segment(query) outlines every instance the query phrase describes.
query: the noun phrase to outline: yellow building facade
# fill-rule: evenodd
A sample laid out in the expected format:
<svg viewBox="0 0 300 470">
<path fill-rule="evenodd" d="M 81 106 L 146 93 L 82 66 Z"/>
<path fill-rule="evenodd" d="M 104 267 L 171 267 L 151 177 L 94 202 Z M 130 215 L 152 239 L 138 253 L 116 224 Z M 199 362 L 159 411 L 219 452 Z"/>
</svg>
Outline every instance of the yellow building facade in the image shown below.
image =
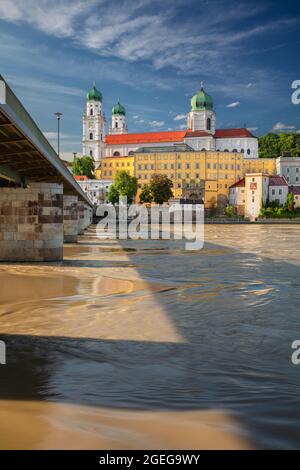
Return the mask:
<svg viewBox="0 0 300 470">
<path fill-rule="evenodd" d="M 204 151 L 198 152 L 194 151 L 170 152 L 159 152 L 139 153 L 135 153 L 135 175 L 138 179 L 139 189 L 139 193 L 144 184 L 149 182 L 153 173 L 164 174 L 173 181 L 173 194 L 175 198 L 179 198 L 183 197 L 186 190 L 199 185 L 204 182 L 205 186 L 205 205 L 208 207 L 217 203 L 222 197 L 227 198 L 229 193 L 229 187 L 237 180 L 243 177 L 243 155 L 239 153 Z"/>
<path fill-rule="evenodd" d="M 247 173 L 264 173 L 268 174 L 273 175 L 277 174 L 276 167 L 276 158 L 257 158 L 253 159 L 247 158 L 248 159 L 244 159 L 243 168 L 244 166 L 244 175 Z"/>
<path fill-rule="evenodd" d="M 102 162 L 100 167 L 98 167 L 95 173 L 97 179 L 115 179 L 116 174 L 120 171 L 125 170 L 129 175 L 134 176 L 134 168 L 135 156 L 114 156 L 110 157 L 103 158 Z"/>
<path fill-rule="evenodd" d="M 173 194 L 175 198 L 183 198 L 187 191 L 204 185 L 204 201 L 206 207 L 211 207 L 222 203 L 226 204 L 229 197 L 229 189 L 232 184 L 244 177 L 246 173 L 259 173 L 276 174 L 276 159 L 270 158 L 245 159 L 242 153 L 235 152 L 205 151 L 181 150 L 181 146 L 177 146 L 178 152 L 175 148 L 143 148 L 132 156 L 119 156 L 107 157 L 102 160 L 101 168 L 97 169 L 97 178 L 108 179 L 114 179 L 118 171 L 125 170 L 132 176 L 136 176 L 138 180 L 138 188 L 137 201 L 139 201 L 139 195 L 144 185 L 148 183 L 154 173 L 165 175 L 173 181 Z"/>
</svg>

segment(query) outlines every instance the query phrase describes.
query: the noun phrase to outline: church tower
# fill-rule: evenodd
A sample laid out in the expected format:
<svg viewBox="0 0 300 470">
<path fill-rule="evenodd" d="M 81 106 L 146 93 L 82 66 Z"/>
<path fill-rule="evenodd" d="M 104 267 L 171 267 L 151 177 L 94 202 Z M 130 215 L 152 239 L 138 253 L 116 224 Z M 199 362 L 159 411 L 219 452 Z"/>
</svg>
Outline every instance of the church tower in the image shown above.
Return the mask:
<svg viewBox="0 0 300 470">
<path fill-rule="evenodd" d="M 110 134 L 127 134 L 128 132 L 127 126 L 126 123 L 126 112 L 125 108 L 121 105 L 119 101 L 118 102 L 112 109 L 112 122 L 110 130 Z"/>
<path fill-rule="evenodd" d="M 201 88 L 199 92 L 192 97 L 191 102 L 191 110 L 188 116 L 187 125 L 188 129 L 194 131 L 201 130 L 213 135 L 215 134 L 216 122 L 216 115 L 213 109 L 213 101 L 210 95 L 205 92 L 203 82 L 201 82 Z"/>
<path fill-rule="evenodd" d="M 93 157 L 96 163 L 100 163 L 105 154 L 104 150 L 105 148 L 105 126 L 106 122 L 102 107 L 102 94 L 99 92 L 94 84 L 92 89 L 87 94 L 86 111 L 83 115 L 83 155 L 87 155 Z"/>
</svg>

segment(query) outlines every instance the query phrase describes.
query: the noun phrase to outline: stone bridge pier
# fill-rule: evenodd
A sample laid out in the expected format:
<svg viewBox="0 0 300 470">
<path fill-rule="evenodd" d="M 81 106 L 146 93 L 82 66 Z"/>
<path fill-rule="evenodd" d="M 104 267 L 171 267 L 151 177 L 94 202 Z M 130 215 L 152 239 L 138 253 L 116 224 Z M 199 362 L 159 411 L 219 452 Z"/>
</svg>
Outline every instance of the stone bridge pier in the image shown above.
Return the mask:
<svg viewBox="0 0 300 470">
<path fill-rule="evenodd" d="M 63 226 L 64 232 L 64 243 L 76 243 L 78 238 L 79 225 L 78 212 L 78 197 L 71 195 L 63 195 L 63 209 L 64 213 L 63 220 L 64 228 Z"/>
<path fill-rule="evenodd" d="M 14 188 L 4 187 L 0 188 L 0 257 L 1 261 L 58 261 L 63 259 L 63 185 L 55 183 L 31 183 L 27 188 L 18 187 Z"/>
</svg>

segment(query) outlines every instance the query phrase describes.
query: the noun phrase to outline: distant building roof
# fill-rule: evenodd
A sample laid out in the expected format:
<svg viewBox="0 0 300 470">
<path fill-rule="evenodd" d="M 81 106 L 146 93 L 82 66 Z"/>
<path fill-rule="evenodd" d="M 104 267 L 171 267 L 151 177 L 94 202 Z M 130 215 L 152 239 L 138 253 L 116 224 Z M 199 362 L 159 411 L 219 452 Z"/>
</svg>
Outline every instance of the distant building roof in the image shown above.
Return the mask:
<svg viewBox="0 0 300 470">
<path fill-rule="evenodd" d="M 211 133 L 210 135 L 208 132 L 201 130 L 191 131 L 193 130 L 188 130 L 186 133 L 185 137 L 188 138 L 205 137 L 211 137 Z"/>
<path fill-rule="evenodd" d="M 231 189 L 237 187 L 245 187 L 245 178 L 243 178 L 241 179 L 229 187 L 229 189 Z"/>
<path fill-rule="evenodd" d="M 160 147 L 156 146 L 152 147 L 141 147 L 137 149 L 134 153 L 160 153 L 181 152 L 196 152 L 193 148 L 186 144 L 182 144 L 176 145 L 177 144 L 170 146 L 164 146 Z"/>
<path fill-rule="evenodd" d="M 235 129 L 217 129 L 214 135 L 215 138 L 234 138 L 245 137 L 249 137 L 253 138 L 254 136 L 248 129 L 244 128 L 237 128 Z"/>
<path fill-rule="evenodd" d="M 74 175 L 75 180 L 80 181 L 85 181 L 89 179 L 87 176 L 83 175 Z"/>
<path fill-rule="evenodd" d="M 168 131 L 158 132 L 138 133 L 126 134 L 106 135 L 106 144 L 112 144 L 116 145 L 127 144 L 140 144 L 147 143 L 170 142 L 182 142 L 185 136 L 186 132 L 185 130 L 183 131 Z"/>
<path fill-rule="evenodd" d="M 269 186 L 288 186 L 288 184 L 285 178 L 285 177 L 277 175 L 271 175 L 269 178 Z"/>
<path fill-rule="evenodd" d="M 290 192 L 295 195 L 300 195 L 300 186 L 289 186 L 289 192 Z"/>
</svg>

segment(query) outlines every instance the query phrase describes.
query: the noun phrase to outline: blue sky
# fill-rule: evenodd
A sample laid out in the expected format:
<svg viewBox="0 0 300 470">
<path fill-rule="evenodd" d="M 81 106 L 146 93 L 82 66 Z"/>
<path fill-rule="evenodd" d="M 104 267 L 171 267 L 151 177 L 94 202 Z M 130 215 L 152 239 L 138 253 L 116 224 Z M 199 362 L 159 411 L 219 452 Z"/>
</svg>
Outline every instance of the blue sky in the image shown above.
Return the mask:
<svg viewBox="0 0 300 470">
<path fill-rule="evenodd" d="M 82 114 L 85 107 L 85 95 L 94 81 L 104 97 L 104 109 L 109 123 L 111 106 L 119 99 L 126 108 L 130 133 L 157 130 L 179 129 L 185 126 L 185 116 L 189 109 L 189 99 L 199 88 L 200 81 L 204 79 L 206 91 L 213 96 L 217 117 L 217 127 L 241 127 L 245 125 L 258 136 L 271 130 L 300 130 L 300 107 L 291 103 L 291 82 L 300 79 L 300 6 L 293 0 L 278 1 L 168 0 L 114 0 L 0 0 L 0 72 L 7 80 L 48 138 L 55 145 L 56 122 L 53 113 L 60 110 L 63 114 L 62 125 L 62 154 L 68 158 L 73 151 L 81 152 Z"/>
</svg>

